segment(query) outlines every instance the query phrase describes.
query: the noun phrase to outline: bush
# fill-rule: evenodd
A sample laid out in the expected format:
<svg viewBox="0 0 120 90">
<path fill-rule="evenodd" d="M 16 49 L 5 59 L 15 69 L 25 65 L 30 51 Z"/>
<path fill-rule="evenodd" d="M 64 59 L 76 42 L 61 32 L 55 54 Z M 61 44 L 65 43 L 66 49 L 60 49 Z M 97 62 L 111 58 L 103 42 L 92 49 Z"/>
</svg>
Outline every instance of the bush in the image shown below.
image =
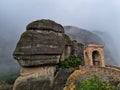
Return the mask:
<svg viewBox="0 0 120 90">
<path fill-rule="evenodd" d="M 100 76 L 94 75 L 93 76 L 84 81 L 81 85 L 79 85 L 77 90 L 115 90 L 115 86 L 109 85 L 109 83 L 107 82 L 103 83 L 99 77 Z"/>
<path fill-rule="evenodd" d="M 63 61 L 60 61 L 58 65 L 60 65 L 58 66 L 64 68 L 75 67 L 79 67 L 77 66 L 82 65 L 82 60 L 79 58 L 73 55 L 71 55 L 71 56 Z"/>
</svg>

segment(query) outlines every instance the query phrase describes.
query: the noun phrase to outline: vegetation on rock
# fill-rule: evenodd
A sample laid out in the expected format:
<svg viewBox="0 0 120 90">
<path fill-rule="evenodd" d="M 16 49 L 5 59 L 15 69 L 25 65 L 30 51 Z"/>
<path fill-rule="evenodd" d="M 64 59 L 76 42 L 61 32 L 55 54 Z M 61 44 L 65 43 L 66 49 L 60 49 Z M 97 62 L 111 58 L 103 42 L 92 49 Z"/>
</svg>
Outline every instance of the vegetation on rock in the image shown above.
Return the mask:
<svg viewBox="0 0 120 90">
<path fill-rule="evenodd" d="M 76 87 L 75 80 L 79 75 L 83 75 L 87 72 L 85 71 L 79 70 L 75 70 L 68 78 L 66 84 L 66 85 L 63 90 L 76 90 Z"/>
<path fill-rule="evenodd" d="M 60 61 L 58 65 L 60 66 L 58 67 L 67 68 L 74 67 L 78 67 L 78 66 L 83 64 L 83 61 L 79 58 L 73 55 L 71 55 L 71 56 L 63 61 Z"/>
<path fill-rule="evenodd" d="M 81 84 L 79 85 L 77 90 L 115 90 L 115 86 L 110 85 L 106 80 L 106 82 L 102 82 L 102 81 L 98 75 L 94 74 L 93 76 L 87 79 Z"/>
<path fill-rule="evenodd" d="M 65 90 L 116 90 L 116 86 L 113 84 L 108 80 L 102 79 L 104 78 L 100 76 L 102 75 L 99 76 L 99 74 L 91 74 L 85 71 L 79 70 L 75 70 L 68 78 L 66 82 L 66 84 L 64 88 L 62 89 Z M 83 79 L 80 80 L 81 82 L 76 81 L 81 78 L 78 77 L 80 76 L 85 76 L 85 77 L 80 77 Z M 85 74 L 86 76 L 87 74 L 90 75 L 86 77 Z M 119 90 L 118 88 L 117 90 Z"/>
</svg>

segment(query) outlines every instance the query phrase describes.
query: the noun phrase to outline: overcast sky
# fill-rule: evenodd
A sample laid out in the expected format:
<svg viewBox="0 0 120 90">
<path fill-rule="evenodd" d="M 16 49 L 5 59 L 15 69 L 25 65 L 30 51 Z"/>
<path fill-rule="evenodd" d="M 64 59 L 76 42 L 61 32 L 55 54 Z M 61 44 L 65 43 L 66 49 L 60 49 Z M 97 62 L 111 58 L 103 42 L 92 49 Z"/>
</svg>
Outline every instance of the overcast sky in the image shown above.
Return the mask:
<svg viewBox="0 0 120 90">
<path fill-rule="evenodd" d="M 20 34 L 24 31 L 25 31 L 25 26 L 30 22 L 36 20 L 45 18 L 46 19 L 51 19 L 63 25 L 70 25 L 75 26 L 89 30 L 93 31 L 96 30 L 107 32 L 110 34 L 114 41 L 116 46 L 114 47 L 118 47 L 118 51 L 120 54 L 120 48 L 119 50 L 120 42 L 119 38 L 120 36 L 120 0 L 0 0 L 0 36 L 7 38 L 12 38 L 14 39 L 19 38 Z"/>
</svg>

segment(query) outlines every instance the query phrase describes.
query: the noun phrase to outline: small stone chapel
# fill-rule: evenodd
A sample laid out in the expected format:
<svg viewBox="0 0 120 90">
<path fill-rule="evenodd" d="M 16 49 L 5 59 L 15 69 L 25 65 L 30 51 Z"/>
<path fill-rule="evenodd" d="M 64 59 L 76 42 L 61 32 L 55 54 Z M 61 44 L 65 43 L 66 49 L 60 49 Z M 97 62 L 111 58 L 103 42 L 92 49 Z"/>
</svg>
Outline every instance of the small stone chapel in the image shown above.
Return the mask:
<svg viewBox="0 0 120 90">
<path fill-rule="evenodd" d="M 90 44 L 86 47 L 85 46 L 84 53 L 84 62 L 85 66 L 94 66 L 101 67 L 105 67 L 104 56 L 104 52 L 103 48 L 104 48 L 102 45 Z"/>
</svg>

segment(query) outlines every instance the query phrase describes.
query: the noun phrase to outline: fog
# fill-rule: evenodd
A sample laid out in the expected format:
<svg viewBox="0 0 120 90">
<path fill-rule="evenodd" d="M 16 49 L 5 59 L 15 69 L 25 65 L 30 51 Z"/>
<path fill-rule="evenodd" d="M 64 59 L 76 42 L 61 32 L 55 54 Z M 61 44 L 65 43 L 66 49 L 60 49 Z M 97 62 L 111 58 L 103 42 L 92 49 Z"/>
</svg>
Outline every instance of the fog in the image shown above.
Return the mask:
<svg viewBox="0 0 120 90">
<path fill-rule="evenodd" d="M 9 44 L 4 43 L 6 44 L 2 45 L 5 46 L 12 51 L 16 44 L 22 32 L 25 31 L 25 28 L 28 23 L 35 20 L 42 19 L 50 19 L 55 21 L 63 25 L 63 26 L 70 25 L 78 27 L 89 30 L 90 31 L 98 31 L 107 33 L 110 37 L 111 39 L 108 38 L 106 42 L 111 42 L 108 45 L 112 52 L 113 51 L 116 58 L 117 56 L 117 60 L 116 60 L 119 66 L 120 66 L 120 47 L 119 49 L 120 43 L 119 39 L 120 35 L 120 12 L 119 7 L 120 9 L 120 0 L 0 0 L 0 38 L 3 38 L 0 43 L 3 43 L 2 40 L 6 41 L 10 43 L 13 42 L 12 44 L 12 48 L 9 48 Z M 7 63 L 1 66 L 7 65 L 4 67 L 11 67 L 14 65 L 8 64 L 8 63 L 12 62 L 12 52 L 10 52 L 11 60 L 11 61 L 7 62 L 6 60 L 2 61 L 0 61 L 0 63 Z M 2 48 L 1 46 L 0 52 L 1 52 Z M 6 57 L 8 54 L 9 53 L 6 53 Z M 107 39 L 102 38 L 105 40 Z M 3 53 L 4 51 L 4 50 L 2 51 Z M 0 58 L 0 59 L 4 59 L 2 58 Z M 112 45 L 110 45 L 111 44 L 112 42 Z"/>
</svg>

